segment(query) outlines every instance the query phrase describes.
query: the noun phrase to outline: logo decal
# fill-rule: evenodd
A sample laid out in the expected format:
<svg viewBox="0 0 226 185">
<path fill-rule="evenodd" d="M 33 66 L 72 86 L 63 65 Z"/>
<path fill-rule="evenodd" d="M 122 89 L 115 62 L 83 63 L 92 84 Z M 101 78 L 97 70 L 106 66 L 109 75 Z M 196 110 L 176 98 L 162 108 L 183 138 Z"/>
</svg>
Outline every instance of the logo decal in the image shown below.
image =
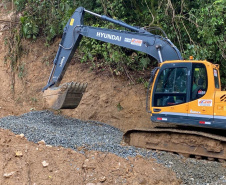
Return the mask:
<svg viewBox="0 0 226 185">
<path fill-rule="evenodd" d="M 125 38 L 124 41 L 125 42 L 131 43 L 131 40 L 133 39 L 129 38 Z"/>
<path fill-rule="evenodd" d="M 73 26 L 74 22 L 74 19 L 72 18 L 71 17 L 70 26 Z"/>
<path fill-rule="evenodd" d="M 198 106 L 212 106 L 212 100 L 198 100 Z"/>
<path fill-rule="evenodd" d="M 59 65 L 61 68 L 65 59 L 65 57 L 62 57 L 61 61 Z"/>
<path fill-rule="evenodd" d="M 199 114 L 201 113 L 197 111 L 190 110 L 190 113 Z"/>
<path fill-rule="evenodd" d="M 198 92 L 199 95 L 203 95 L 206 94 L 206 91 L 202 91 L 201 88 Z"/>
<path fill-rule="evenodd" d="M 141 40 L 132 38 L 131 43 L 132 45 L 141 46 L 143 41 Z"/>
<path fill-rule="evenodd" d="M 101 32 L 97 32 L 96 36 L 99 37 L 112 40 L 121 41 L 121 36 L 114 35 L 110 34 L 103 33 Z"/>
</svg>

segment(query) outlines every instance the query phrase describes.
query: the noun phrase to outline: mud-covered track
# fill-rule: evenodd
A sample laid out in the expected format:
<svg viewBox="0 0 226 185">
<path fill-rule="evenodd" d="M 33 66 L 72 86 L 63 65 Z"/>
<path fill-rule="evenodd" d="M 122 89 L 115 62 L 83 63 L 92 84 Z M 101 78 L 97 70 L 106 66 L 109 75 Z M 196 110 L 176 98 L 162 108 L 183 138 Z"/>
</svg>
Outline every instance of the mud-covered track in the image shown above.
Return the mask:
<svg viewBox="0 0 226 185">
<path fill-rule="evenodd" d="M 124 135 L 124 140 L 127 144 L 138 147 L 150 149 L 153 149 L 178 153 L 189 156 L 194 156 L 197 158 L 205 158 L 213 160 L 215 159 L 222 160 L 226 160 L 226 137 L 214 134 L 201 132 L 199 131 L 183 130 L 168 128 L 141 129 L 137 129 L 129 130 Z"/>
</svg>

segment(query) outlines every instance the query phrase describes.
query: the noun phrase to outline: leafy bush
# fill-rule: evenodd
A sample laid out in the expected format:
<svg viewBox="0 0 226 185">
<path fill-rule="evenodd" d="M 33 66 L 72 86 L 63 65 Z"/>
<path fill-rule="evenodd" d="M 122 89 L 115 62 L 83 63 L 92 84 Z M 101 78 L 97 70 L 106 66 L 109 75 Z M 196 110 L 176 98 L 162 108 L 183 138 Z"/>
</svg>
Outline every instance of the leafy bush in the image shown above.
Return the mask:
<svg viewBox="0 0 226 185">
<path fill-rule="evenodd" d="M 14 0 L 18 11 L 22 12 L 21 21 L 22 25 L 21 29 L 24 37 L 35 39 L 40 36 L 44 37 L 49 44 L 56 36 L 62 35 L 63 28 L 74 11 L 77 7 L 82 6 L 91 11 L 124 21 L 131 25 L 148 28 L 151 26 L 157 26 L 163 29 L 171 40 L 179 49 L 186 60 L 191 54 L 196 59 L 206 59 L 210 61 L 221 65 L 221 77 L 224 88 L 226 85 L 226 56 L 225 54 L 226 44 L 225 40 L 226 0 L 202 0 L 190 1 L 162 0 L 158 1 L 148 0 L 132 0 L 128 1 L 120 0 L 111 0 L 107 1 L 99 0 L 92 1 L 88 0 L 33 0 Z M 107 66 L 117 74 L 121 74 L 126 71 L 150 69 L 155 61 L 150 57 L 142 53 L 133 51 L 93 40 L 94 39 L 84 38 L 80 46 L 80 51 L 83 57 L 82 62 L 89 60 L 97 67 L 103 66 Z M 99 20 L 90 15 L 85 15 L 85 24 L 87 25 L 103 27 L 113 29 L 125 29 L 110 23 Z M 161 34 L 158 31 L 153 34 Z"/>
</svg>

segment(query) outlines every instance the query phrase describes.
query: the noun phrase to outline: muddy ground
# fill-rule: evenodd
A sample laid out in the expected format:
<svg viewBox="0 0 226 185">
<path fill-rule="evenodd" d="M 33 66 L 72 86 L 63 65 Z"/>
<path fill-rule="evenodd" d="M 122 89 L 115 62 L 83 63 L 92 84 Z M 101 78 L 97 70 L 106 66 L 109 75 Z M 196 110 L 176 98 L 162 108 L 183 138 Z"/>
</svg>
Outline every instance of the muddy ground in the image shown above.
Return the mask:
<svg viewBox="0 0 226 185">
<path fill-rule="evenodd" d="M 0 158 L 1 156 L 0 165 L 0 183 L 6 185 L 6 184 L 15 185 L 30 184 L 28 185 L 51 184 L 61 185 L 64 184 L 87 184 L 85 185 L 109 184 L 179 184 L 180 180 L 176 179 L 175 174 L 171 171 L 158 164 L 153 160 L 146 160 L 143 158 L 138 156 L 134 158 L 130 157 L 127 160 L 110 153 L 104 153 L 93 151 L 88 151 L 83 154 L 76 152 L 71 149 L 67 149 L 60 147 L 52 147 L 43 143 L 37 144 L 27 141 L 26 138 L 19 135 L 15 136 L 11 131 L 0 129 Z"/>
</svg>

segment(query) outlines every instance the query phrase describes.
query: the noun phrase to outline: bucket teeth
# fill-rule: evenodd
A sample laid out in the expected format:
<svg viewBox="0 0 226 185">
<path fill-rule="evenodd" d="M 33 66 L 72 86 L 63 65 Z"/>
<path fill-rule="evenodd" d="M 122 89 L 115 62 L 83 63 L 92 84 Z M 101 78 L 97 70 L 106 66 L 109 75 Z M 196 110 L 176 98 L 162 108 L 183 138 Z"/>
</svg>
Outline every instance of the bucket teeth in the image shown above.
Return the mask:
<svg viewBox="0 0 226 185">
<path fill-rule="evenodd" d="M 64 85 L 60 86 L 60 91 L 63 92 L 67 89 L 67 85 L 66 84 L 62 84 Z"/>
<path fill-rule="evenodd" d="M 73 92 L 76 93 L 74 92 L 80 93 L 80 83 L 75 83 L 74 86 Z"/>
<path fill-rule="evenodd" d="M 50 88 L 43 92 L 45 93 L 43 94 L 44 100 L 44 107 L 54 109 L 56 110 L 61 109 L 73 109 L 77 107 L 78 106 L 87 87 L 87 83 L 71 82 L 63 84 L 61 86 L 57 87 Z"/>
<path fill-rule="evenodd" d="M 76 83 L 73 83 L 71 87 L 73 87 L 69 90 L 73 92 L 76 91 Z"/>
</svg>

